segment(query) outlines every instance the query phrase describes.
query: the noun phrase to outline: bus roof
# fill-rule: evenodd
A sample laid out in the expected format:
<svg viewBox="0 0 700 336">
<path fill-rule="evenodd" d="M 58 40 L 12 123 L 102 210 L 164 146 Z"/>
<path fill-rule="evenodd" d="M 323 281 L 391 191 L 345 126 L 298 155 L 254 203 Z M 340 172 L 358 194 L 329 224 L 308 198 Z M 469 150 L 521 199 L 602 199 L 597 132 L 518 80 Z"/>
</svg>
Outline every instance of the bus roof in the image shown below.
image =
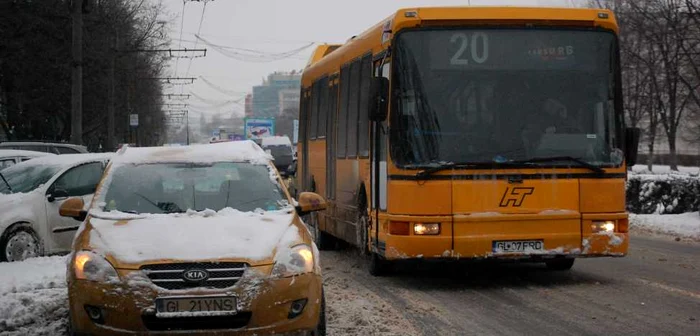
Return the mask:
<svg viewBox="0 0 700 336">
<path fill-rule="evenodd" d="M 439 26 L 469 23 L 483 25 L 518 25 L 533 24 L 547 26 L 566 26 L 599 27 L 618 32 L 618 26 L 612 11 L 605 9 L 575 8 L 516 7 L 419 7 L 400 9 L 390 16 L 358 35 L 351 38 L 343 45 L 322 45 L 318 47 L 310 59 L 302 79 L 302 87 L 308 87 L 315 79 L 327 74 L 337 73 L 340 64 L 344 64 L 371 51 L 375 54 L 381 52 L 390 39 L 385 39 L 385 32 L 390 31 L 391 36 L 395 35 L 399 30 L 419 26 Z"/>
</svg>

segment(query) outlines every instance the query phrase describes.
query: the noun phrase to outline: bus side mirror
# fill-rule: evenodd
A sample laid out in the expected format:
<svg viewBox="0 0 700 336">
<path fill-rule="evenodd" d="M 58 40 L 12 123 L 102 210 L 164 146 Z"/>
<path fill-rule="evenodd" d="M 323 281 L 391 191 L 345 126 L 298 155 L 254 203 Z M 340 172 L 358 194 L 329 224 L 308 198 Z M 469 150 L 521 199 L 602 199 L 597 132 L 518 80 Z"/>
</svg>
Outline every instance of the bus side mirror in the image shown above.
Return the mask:
<svg viewBox="0 0 700 336">
<path fill-rule="evenodd" d="M 382 77 L 373 77 L 370 86 L 370 97 L 369 120 L 375 122 L 381 122 L 386 120 L 388 112 L 389 79 Z"/>
<path fill-rule="evenodd" d="M 641 132 L 640 128 L 635 127 L 625 128 L 625 152 L 626 164 L 630 167 L 636 164 L 637 160 L 638 152 L 638 148 L 640 137 Z"/>
</svg>

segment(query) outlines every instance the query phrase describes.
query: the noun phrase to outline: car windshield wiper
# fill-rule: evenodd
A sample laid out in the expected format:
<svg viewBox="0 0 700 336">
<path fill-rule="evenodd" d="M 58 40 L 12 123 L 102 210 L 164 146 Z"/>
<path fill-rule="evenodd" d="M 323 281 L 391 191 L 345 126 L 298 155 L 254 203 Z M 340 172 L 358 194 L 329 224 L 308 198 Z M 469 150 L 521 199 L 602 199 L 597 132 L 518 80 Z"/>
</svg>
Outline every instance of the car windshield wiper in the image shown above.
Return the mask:
<svg viewBox="0 0 700 336">
<path fill-rule="evenodd" d="M 557 156 L 555 157 L 540 157 L 517 161 L 508 161 L 508 163 L 513 164 L 532 164 L 553 162 L 562 161 L 566 161 L 576 163 L 578 167 L 586 168 L 596 173 L 602 174 L 606 171 L 598 166 L 592 164 L 581 159 L 575 157 L 569 156 Z"/>
<path fill-rule="evenodd" d="M 12 193 L 13 193 L 12 187 L 11 186 L 2 173 L 0 173 L 0 177 L 4 182 L 7 186 L 11 194 Z"/>
<path fill-rule="evenodd" d="M 167 214 L 174 213 L 184 213 L 185 211 L 180 208 L 176 203 L 172 202 L 155 202 L 142 195 L 139 193 L 133 193 L 135 194 L 143 199 L 155 207 Z"/>
</svg>

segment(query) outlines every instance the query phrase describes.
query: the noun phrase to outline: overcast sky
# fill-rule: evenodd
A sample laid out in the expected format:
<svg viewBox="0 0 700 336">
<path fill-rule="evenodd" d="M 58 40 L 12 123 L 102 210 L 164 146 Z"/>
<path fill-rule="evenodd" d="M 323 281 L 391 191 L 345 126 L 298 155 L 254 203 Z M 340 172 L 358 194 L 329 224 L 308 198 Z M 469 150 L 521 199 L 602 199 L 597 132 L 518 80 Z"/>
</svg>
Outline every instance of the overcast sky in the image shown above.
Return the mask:
<svg viewBox="0 0 700 336">
<path fill-rule="evenodd" d="M 303 68 L 313 50 L 312 46 L 289 58 L 268 62 L 254 62 L 262 58 L 250 59 L 249 54 L 254 52 L 283 53 L 303 47 L 311 43 L 341 43 L 387 17 L 399 8 L 419 6 L 463 6 L 469 4 L 469 0 L 212 0 L 205 2 L 187 1 L 183 7 L 183 0 L 163 0 L 171 17 L 169 27 L 173 48 L 207 48 L 207 55 L 203 58 L 172 60 L 169 75 L 180 77 L 198 77 L 193 85 L 174 86 L 166 92 L 192 94 L 207 100 L 207 103 L 193 96 L 187 101 L 194 116 L 204 111 L 208 114 L 243 113 L 243 104 L 223 103 L 243 97 L 244 93 L 251 92 L 252 86 L 260 84 L 264 76 L 275 71 L 288 71 Z M 471 5 L 506 5 L 570 7 L 586 3 L 584 0 L 471 0 Z M 199 30 L 200 37 L 215 45 L 251 50 L 247 52 L 228 48 L 229 55 L 225 55 L 198 41 L 195 36 Z M 216 86 L 218 90 L 210 85 L 206 81 Z"/>
</svg>

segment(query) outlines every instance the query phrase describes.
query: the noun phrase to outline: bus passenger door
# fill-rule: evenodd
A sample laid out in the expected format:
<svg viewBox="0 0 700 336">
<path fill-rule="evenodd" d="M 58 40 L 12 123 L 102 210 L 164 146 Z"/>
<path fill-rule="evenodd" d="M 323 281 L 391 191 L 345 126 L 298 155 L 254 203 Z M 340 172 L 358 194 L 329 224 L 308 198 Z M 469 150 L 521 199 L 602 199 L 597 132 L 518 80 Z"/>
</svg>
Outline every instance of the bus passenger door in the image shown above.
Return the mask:
<svg viewBox="0 0 700 336">
<path fill-rule="evenodd" d="M 338 96 L 338 85 L 337 74 L 330 79 L 328 88 L 329 94 L 326 139 L 326 198 L 329 200 L 335 200 L 336 182 L 335 166 L 336 160 L 336 128 Z"/>
<path fill-rule="evenodd" d="M 299 135 L 300 139 L 302 152 L 300 153 L 301 157 L 301 187 L 299 191 L 307 191 L 311 190 L 310 182 L 309 159 L 309 154 L 308 145 L 309 147 L 308 131 L 310 123 L 309 113 L 310 109 L 310 89 L 302 90 L 301 107 L 300 115 L 301 115 Z"/>
</svg>

